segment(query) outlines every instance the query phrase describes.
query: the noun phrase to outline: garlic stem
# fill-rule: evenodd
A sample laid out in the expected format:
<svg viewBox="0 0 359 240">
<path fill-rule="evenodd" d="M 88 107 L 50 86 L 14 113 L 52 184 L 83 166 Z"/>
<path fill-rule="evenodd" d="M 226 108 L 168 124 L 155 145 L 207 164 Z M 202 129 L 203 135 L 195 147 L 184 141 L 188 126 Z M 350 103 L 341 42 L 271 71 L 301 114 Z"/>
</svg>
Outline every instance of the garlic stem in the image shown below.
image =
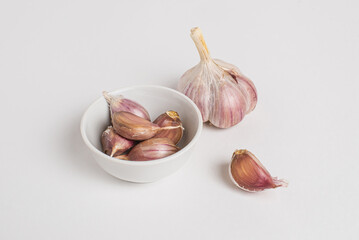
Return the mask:
<svg viewBox="0 0 359 240">
<path fill-rule="evenodd" d="M 191 29 L 191 37 L 194 42 L 199 53 L 200 57 L 202 61 L 207 61 L 211 60 L 210 54 L 203 36 L 201 29 L 199 27 L 195 27 Z"/>
</svg>

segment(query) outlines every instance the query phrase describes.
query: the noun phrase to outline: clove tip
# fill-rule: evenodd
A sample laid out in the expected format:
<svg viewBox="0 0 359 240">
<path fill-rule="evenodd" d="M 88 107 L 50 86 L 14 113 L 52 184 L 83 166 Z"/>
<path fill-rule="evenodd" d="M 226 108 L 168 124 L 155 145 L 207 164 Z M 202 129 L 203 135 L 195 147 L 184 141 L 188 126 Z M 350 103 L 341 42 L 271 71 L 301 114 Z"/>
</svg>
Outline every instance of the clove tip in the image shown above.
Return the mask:
<svg viewBox="0 0 359 240">
<path fill-rule="evenodd" d="M 176 111 L 170 110 L 165 113 L 170 117 L 175 120 L 178 119 L 179 119 L 179 115 Z"/>
<path fill-rule="evenodd" d="M 246 149 L 242 149 L 238 150 L 239 149 L 235 150 L 233 154 L 232 155 L 232 159 L 237 155 L 241 155 L 248 154 L 249 151 Z"/>
<path fill-rule="evenodd" d="M 239 149 L 235 150 L 234 154 L 232 155 L 244 154 L 248 152 L 248 150 L 246 149 L 242 149 L 238 150 Z"/>
<path fill-rule="evenodd" d="M 278 179 L 277 177 L 273 177 L 272 179 L 275 186 L 274 187 L 274 188 L 281 187 L 288 187 L 289 182 L 285 179 Z"/>
<path fill-rule="evenodd" d="M 102 93 L 106 101 L 107 101 L 110 105 L 112 101 L 117 100 L 122 101 L 123 97 L 124 99 L 123 95 L 113 96 L 108 93 L 110 92 L 104 91 Z"/>
<path fill-rule="evenodd" d="M 102 93 L 106 101 L 110 104 L 112 100 L 112 96 L 110 95 L 109 94 L 107 91 L 103 91 Z"/>
</svg>

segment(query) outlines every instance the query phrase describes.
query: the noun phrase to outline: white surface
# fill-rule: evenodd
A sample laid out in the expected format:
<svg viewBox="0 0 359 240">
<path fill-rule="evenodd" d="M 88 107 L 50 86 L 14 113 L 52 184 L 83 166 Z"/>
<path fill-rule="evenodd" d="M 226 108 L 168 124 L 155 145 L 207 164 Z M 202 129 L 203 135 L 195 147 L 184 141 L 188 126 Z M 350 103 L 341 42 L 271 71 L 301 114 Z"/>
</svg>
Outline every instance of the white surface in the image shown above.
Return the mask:
<svg viewBox="0 0 359 240">
<path fill-rule="evenodd" d="M 89 106 L 85 112 L 81 120 L 81 135 L 89 151 L 98 164 L 107 172 L 113 176 L 123 180 L 139 183 L 143 183 L 154 182 L 162 179 L 177 171 L 184 166 L 187 162 L 191 160 L 203 128 L 201 113 L 193 101 L 184 95 L 177 91 L 167 87 L 150 85 L 139 85 L 131 87 L 124 88 L 108 93 L 112 96 L 117 96 L 121 95 L 126 98 L 134 100 L 146 109 L 150 115 L 153 122 L 159 116 L 169 110 L 176 110 L 180 117 L 184 130 L 182 138 L 177 145 L 181 150 L 171 155 L 164 158 L 150 161 L 132 161 L 117 159 L 104 154 L 99 139 L 103 132 L 110 124 L 110 113 L 108 105 L 104 97 L 101 97 Z"/>
<path fill-rule="evenodd" d="M 225 1 L 208 3 L 208 1 L 131 1 L 0 1 L 0 107 L 1 111 L 0 192 L 0 239 L 292 239 L 358 239 L 359 233 L 359 115 L 358 111 L 359 20 L 358 1 Z M 259 98 L 257 108 L 236 127 L 224 131 L 205 127 L 192 162 L 174 175 L 153 184 L 132 184 L 115 179 L 98 167 L 86 150 L 79 132 L 80 118 L 87 106 L 101 95 L 101 90 L 112 90 L 137 84 L 155 84 L 174 87 L 182 73 L 200 61 L 195 47 L 189 36 L 189 29 L 194 26 L 201 26 L 212 55 L 236 65 L 253 80 L 258 90 Z M 236 148 L 246 148 L 252 151 L 273 175 L 290 180 L 289 187 L 253 194 L 240 191 L 228 180 L 227 169 L 231 155 Z"/>
</svg>

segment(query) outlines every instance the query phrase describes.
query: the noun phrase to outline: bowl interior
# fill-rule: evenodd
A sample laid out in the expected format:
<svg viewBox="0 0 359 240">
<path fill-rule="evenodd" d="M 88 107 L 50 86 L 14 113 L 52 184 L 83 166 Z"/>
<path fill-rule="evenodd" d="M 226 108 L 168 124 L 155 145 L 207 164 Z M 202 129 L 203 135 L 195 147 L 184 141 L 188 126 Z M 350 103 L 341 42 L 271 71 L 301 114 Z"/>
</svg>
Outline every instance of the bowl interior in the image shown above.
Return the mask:
<svg viewBox="0 0 359 240">
<path fill-rule="evenodd" d="M 136 86 L 118 90 L 109 93 L 112 95 L 122 95 L 127 98 L 137 102 L 146 108 L 151 117 L 151 121 L 155 120 L 159 115 L 169 110 L 173 110 L 179 113 L 184 129 L 184 133 L 182 138 L 178 145 L 181 149 L 189 144 L 195 136 L 201 127 L 202 121 L 200 113 L 198 109 L 191 100 L 182 94 L 174 90 L 165 87 L 155 86 Z M 100 138 L 102 133 L 110 124 L 110 114 L 107 102 L 102 96 L 90 106 L 83 117 L 83 129 L 86 136 L 90 143 L 98 150 L 102 152 Z"/>
</svg>

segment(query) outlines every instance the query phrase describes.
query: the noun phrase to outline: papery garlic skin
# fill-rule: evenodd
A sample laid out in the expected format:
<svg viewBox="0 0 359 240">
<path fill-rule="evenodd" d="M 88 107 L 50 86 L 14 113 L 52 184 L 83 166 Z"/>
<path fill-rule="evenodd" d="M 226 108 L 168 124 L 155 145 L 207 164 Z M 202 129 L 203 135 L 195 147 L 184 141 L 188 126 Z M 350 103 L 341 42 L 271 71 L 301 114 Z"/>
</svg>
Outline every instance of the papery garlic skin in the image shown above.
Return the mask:
<svg viewBox="0 0 359 240">
<path fill-rule="evenodd" d="M 237 124 L 242 120 L 244 116 L 250 112 L 255 108 L 257 101 L 257 92 L 253 82 L 242 74 L 237 67 L 221 60 L 211 58 L 206 44 L 203 38 L 202 32 L 198 27 L 191 29 L 191 36 L 197 48 L 201 59 L 200 63 L 195 66 L 184 73 L 179 82 L 178 86 L 178 90 L 183 93 L 194 101 L 202 114 L 203 122 L 209 122 L 215 126 L 221 128 L 228 128 Z"/>
<path fill-rule="evenodd" d="M 250 192 L 257 192 L 265 190 L 265 189 L 281 187 L 287 187 L 288 184 L 286 180 L 276 178 L 271 176 L 270 174 L 258 159 L 250 152 L 247 150 L 243 149 L 241 150 L 236 150 L 233 154 L 231 163 L 229 169 L 229 173 L 232 180 L 236 185 L 243 190 Z"/>
<path fill-rule="evenodd" d="M 112 157 L 115 157 L 122 154 L 122 153 L 126 151 L 135 145 L 135 142 L 131 140 L 125 139 L 127 138 L 122 137 L 115 132 L 112 126 L 110 126 L 102 133 L 101 138 L 101 142 L 103 151 L 108 155 Z"/>
<path fill-rule="evenodd" d="M 150 121 L 150 116 L 146 109 L 143 106 L 136 102 L 129 99 L 124 98 L 122 95 L 116 96 L 111 95 L 107 92 L 103 90 L 103 95 L 110 107 L 110 109 L 111 115 L 117 112 L 123 111 L 132 113 L 133 114 Z"/>
<path fill-rule="evenodd" d="M 177 128 L 171 129 L 167 129 L 159 130 L 157 134 L 154 136 L 157 138 L 168 138 L 170 139 L 176 144 L 180 141 L 183 135 L 183 130 L 182 123 L 179 116 L 177 112 L 171 110 L 164 113 L 162 114 L 153 121 L 153 123 L 154 123 L 161 127 L 175 126 L 179 126 Z"/>
<path fill-rule="evenodd" d="M 127 158 L 128 160 L 137 161 L 145 161 L 158 159 L 166 157 L 173 154 L 178 151 L 179 151 L 179 149 L 170 139 L 166 138 L 153 138 L 145 141 L 141 142 L 134 147 L 132 149 L 129 153 Z"/>
</svg>

